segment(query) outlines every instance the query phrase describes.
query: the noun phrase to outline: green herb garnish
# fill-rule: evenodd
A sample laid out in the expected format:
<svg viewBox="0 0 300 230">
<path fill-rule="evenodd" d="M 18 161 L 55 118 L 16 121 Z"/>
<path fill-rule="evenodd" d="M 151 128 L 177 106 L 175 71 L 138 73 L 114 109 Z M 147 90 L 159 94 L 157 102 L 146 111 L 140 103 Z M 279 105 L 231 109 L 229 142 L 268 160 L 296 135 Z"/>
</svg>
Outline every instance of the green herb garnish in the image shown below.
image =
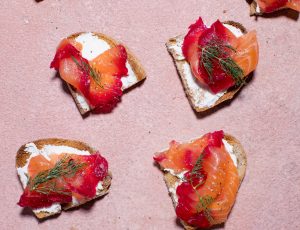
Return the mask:
<svg viewBox="0 0 300 230">
<path fill-rule="evenodd" d="M 46 170 L 39 173 L 33 178 L 30 178 L 28 184 L 30 190 L 45 194 L 49 194 L 50 192 L 54 192 L 64 194 L 64 189 L 58 187 L 56 183 L 56 182 L 52 180 L 55 179 L 63 177 L 71 177 L 75 176 L 76 173 L 81 170 L 86 166 L 86 163 L 78 163 L 76 162 L 68 156 L 66 155 L 60 160 L 56 163 L 52 169 Z"/>
<path fill-rule="evenodd" d="M 211 215 L 209 207 L 213 202 L 215 200 L 210 196 L 202 196 L 204 197 L 199 196 L 198 192 L 196 191 L 197 196 L 198 194 L 199 200 L 199 201 L 196 208 L 197 212 L 199 213 L 203 211 L 203 212 L 207 219 L 210 223 L 213 223 L 213 217 Z"/>
<path fill-rule="evenodd" d="M 197 205 L 196 208 L 196 209 L 199 214 L 202 210 L 204 214 L 209 222 L 211 223 L 213 222 L 213 218 L 210 213 L 210 211 L 208 207 L 213 203 L 214 199 L 210 196 L 200 196 L 199 192 L 197 190 L 198 187 L 200 186 L 205 182 L 202 180 L 204 176 L 201 172 L 204 154 L 205 153 L 205 149 L 204 149 L 198 158 L 192 170 L 191 171 L 189 181 L 198 197 L 199 200 Z M 194 187 L 193 181 L 194 179 L 198 179 L 201 181 L 195 186 Z"/>
<path fill-rule="evenodd" d="M 97 84 L 98 85 L 102 88 L 104 87 L 101 84 L 100 75 L 101 74 L 95 71 L 97 70 L 95 70 L 87 63 L 83 61 L 82 61 L 79 63 L 77 59 L 73 56 L 71 55 L 72 60 L 73 60 L 78 67 L 83 71 L 87 73 L 89 74 L 87 75 L 90 75 Z"/>
<path fill-rule="evenodd" d="M 213 79 L 213 73 L 214 63 L 218 63 L 224 72 L 229 75 L 234 79 L 236 87 L 237 86 L 239 86 L 245 83 L 243 79 L 244 75 L 243 71 L 230 56 L 231 51 L 232 52 L 236 53 L 236 50 L 230 45 L 225 43 L 219 39 L 214 37 L 213 37 L 211 41 L 207 43 L 208 44 L 203 47 L 198 47 L 200 48 L 201 56 L 201 63 L 204 68 L 208 74 L 209 78 L 212 83 Z"/>
<path fill-rule="evenodd" d="M 199 197 L 199 202 L 197 206 L 197 211 L 202 211 L 208 209 L 208 206 L 213 202 L 213 198 L 210 196 L 202 196 L 204 197 Z"/>
<path fill-rule="evenodd" d="M 195 190 L 205 182 L 202 180 L 204 176 L 200 171 L 202 167 L 203 153 L 205 151 L 203 151 L 198 158 L 193 168 L 190 173 L 189 181 L 191 185 L 192 185 Z M 195 187 L 193 182 L 195 179 L 199 179 L 200 180 L 200 184 L 199 182 Z"/>
</svg>

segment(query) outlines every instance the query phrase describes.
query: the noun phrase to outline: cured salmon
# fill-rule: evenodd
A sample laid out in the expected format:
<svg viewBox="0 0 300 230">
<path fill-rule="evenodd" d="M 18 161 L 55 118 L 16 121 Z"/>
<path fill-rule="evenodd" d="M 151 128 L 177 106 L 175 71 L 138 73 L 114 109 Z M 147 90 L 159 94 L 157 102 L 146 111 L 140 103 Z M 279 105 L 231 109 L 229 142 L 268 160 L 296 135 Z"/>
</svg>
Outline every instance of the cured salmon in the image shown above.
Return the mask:
<svg viewBox="0 0 300 230">
<path fill-rule="evenodd" d="M 258 61 L 258 45 L 255 30 L 239 37 L 236 36 L 218 20 L 209 27 L 204 24 L 201 16 L 196 22 L 189 27 L 189 31 L 185 37 L 183 42 L 182 51 L 185 58 L 189 63 L 193 74 L 200 84 L 210 89 L 214 93 L 226 90 L 233 86 L 238 86 L 243 82 L 243 78 L 246 76 L 256 68 Z"/>
<path fill-rule="evenodd" d="M 82 57 L 81 52 L 82 47 L 80 43 L 77 43 L 73 38 L 63 39 L 58 48 L 56 54 L 50 66 L 58 71 L 59 71 L 61 78 L 78 90 L 88 101 L 91 107 L 95 108 L 99 112 L 109 112 L 120 102 L 122 94 L 121 86 L 122 87 L 121 77 L 127 76 L 128 72 L 126 67 L 127 55 L 126 49 L 122 45 L 118 45 L 107 50 L 92 60 L 89 61 Z"/>
<path fill-rule="evenodd" d="M 257 3 L 261 9 L 264 13 L 269 13 L 285 8 L 289 8 L 297 11 L 300 12 L 300 0 L 256 0 Z"/>
<path fill-rule="evenodd" d="M 42 154 L 31 158 L 28 167 L 28 184 L 20 198 L 19 205 L 22 207 L 39 208 L 51 206 L 54 203 L 67 203 L 72 202 L 73 197 L 80 201 L 93 198 L 96 194 L 96 188 L 99 182 L 104 180 L 108 173 L 108 164 L 105 158 L 103 158 L 97 151 L 95 154 L 89 155 L 63 154 L 51 154 L 47 160 Z"/>
<path fill-rule="evenodd" d="M 235 61 L 237 65 L 241 67 L 245 76 L 249 74 L 253 71 L 254 71 L 258 63 L 259 53 L 258 45 L 257 41 L 256 32 L 254 31 L 250 31 L 250 32 L 244 35 L 233 40 L 232 42 L 233 48 L 234 46 L 236 51 L 232 56 L 233 60 Z"/>
<path fill-rule="evenodd" d="M 171 141 L 170 149 L 155 156 L 154 159 L 160 166 L 163 170 L 173 170 L 175 174 L 184 173 L 184 176 L 176 190 L 178 201 L 176 208 L 176 213 L 178 217 L 189 225 L 196 227 L 209 227 L 213 225 L 225 222 L 235 200 L 239 185 L 239 178 L 237 168 L 223 144 L 222 139 L 225 137 L 223 131 L 218 131 L 213 133 L 209 133 L 194 141 L 186 144 L 179 144 Z"/>
</svg>

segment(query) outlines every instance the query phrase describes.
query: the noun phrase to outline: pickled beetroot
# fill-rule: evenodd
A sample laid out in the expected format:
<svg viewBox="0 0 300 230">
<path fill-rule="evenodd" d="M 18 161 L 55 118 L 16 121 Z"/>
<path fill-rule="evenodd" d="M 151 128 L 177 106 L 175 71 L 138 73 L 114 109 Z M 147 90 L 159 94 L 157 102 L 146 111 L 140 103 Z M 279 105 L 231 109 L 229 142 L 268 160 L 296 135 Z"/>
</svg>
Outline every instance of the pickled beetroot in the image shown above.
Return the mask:
<svg viewBox="0 0 300 230">
<path fill-rule="evenodd" d="M 96 194 L 96 188 L 99 182 L 99 181 L 103 181 L 103 179 L 107 176 L 108 170 L 108 163 L 105 158 L 101 157 L 99 153 L 88 156 L 81 156 L 83 162 L 87 163 L 87 167 L 84 170 L 84 172 L 78 173 L 75 177 L 71 178 L 65 178 L 66 184 L 67 182 L 67 187 L 71 189 L 72 191 L 77 193 L 85 197 L 89 198 L 93 198 Z"/>
<path fill-rule="evenodd" d="M 18 203 L 19 206 L 24 207 L 29 207 L 34 209 L 39 208 L 48 207 L 52 205 L 54 203 L 67 203 L 72 202 L 72 194 L 70 189 L 64 189 L 65 194 L 52 192 L 48 194 L 44 194 L 33 191 L 30 191 L 27 187 L 22 195 L 21 194 L 20 200 Z"/>
<path fill-rule="evenodd" d="M 211 226 L 211 224 L 208 220 L 204 212 L 203 211 L 198 213 L 191 216 L 191 217 L 188 222 L 189 225 L 196 226 L 200 228 L 207 228 Z"/>
<path fill-rule="evenodd" d="M 198 187 L 197 186 L 204 183 L 207 177 L 207 175 L 205 171 L 201 169 L 200 168 L 197 172 L 197 175 L 191 173 L 191 171 L 187 171 L 189 172 L 185 173 L 185 177 L 188 182 L 194 187 Z"/>
</svg>

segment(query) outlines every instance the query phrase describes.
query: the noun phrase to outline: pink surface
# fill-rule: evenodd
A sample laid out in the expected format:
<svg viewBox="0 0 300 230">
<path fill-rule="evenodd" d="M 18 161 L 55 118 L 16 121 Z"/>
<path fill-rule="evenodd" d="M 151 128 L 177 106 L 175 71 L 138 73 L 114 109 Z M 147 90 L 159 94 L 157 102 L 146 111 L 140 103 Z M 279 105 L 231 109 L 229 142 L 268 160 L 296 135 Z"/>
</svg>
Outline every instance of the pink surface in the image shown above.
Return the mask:
<svg viewBox="0 0 300 230">
<path fill-rule="evenodd" d="M 300 229 L 299 125 L 300 99 L 299 86 L 300 22 L 283 15 L 270 18 L 249 18 L 249 5 L 243 0 L 182 1 L 178 0 L 158 1 L 100 1 L 48 0 L 38 3 L 32 0 L 24 1 L 7 1 L 0 2 L 1 80 L 0 88 L 1 108 L 0 118 L 1 168 L 0 219 L 2 229 L 182 229 L 176 222 L 175 214 L 160 171 L 153 164 L 152 157 L 155 152 L 167 147 L 171 139 L 182 141 L 199 136 L 209 131 L 223 129 L 240 139 L 248 154 L 248 164 L 247 173 L 225 229 Z M 239 21 L 248 28 L 257 30 L 260 48 L 260 62 L 253 79 L 231 103 L 206 116 L 195 115 L 186 98 L 171 58 L 163 45 L 169 37 L 186 32 L 188 25 L 196 20 L 200 14 L 209 24 L 216 19 Z M 32 140 L 47 137 L 58 137 L 82 140 L 99 149 L 108 160 L 114 177 L 110 194 L 103 199 L 77 210 L 66 212 L 56 218 L 39 223 L 33 216 L 16 205 L 22 190 L 16 175 L 15 164 L 15 154 L 20 145 Z M 78 31 L 96 31 L 105 33 L 126 44 L 139 58 L 147 71 L 148 79 L 140 86 L 123 96 L 122 102 L 111 114 L 90 116 L 83 120 L 70 95 L 64 90 L 61 80 L 54 77 L 56 73 L 48 68 L 56 47 L 61 38 Z"/>
</svg>

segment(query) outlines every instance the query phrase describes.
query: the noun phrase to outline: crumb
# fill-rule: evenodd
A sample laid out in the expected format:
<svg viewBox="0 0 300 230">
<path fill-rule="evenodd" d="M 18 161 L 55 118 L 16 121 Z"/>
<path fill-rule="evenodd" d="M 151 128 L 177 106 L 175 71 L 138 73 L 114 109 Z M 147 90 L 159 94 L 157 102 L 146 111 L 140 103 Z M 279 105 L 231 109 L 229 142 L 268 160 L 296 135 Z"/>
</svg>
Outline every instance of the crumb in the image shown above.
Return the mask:
<svg viewBox="0 0 300 230">
<path fill-rule="evenodd" d="M 227 14 L 227 10 L 223 10 L 224 15 L 226 12 Z"/>
</svg>

